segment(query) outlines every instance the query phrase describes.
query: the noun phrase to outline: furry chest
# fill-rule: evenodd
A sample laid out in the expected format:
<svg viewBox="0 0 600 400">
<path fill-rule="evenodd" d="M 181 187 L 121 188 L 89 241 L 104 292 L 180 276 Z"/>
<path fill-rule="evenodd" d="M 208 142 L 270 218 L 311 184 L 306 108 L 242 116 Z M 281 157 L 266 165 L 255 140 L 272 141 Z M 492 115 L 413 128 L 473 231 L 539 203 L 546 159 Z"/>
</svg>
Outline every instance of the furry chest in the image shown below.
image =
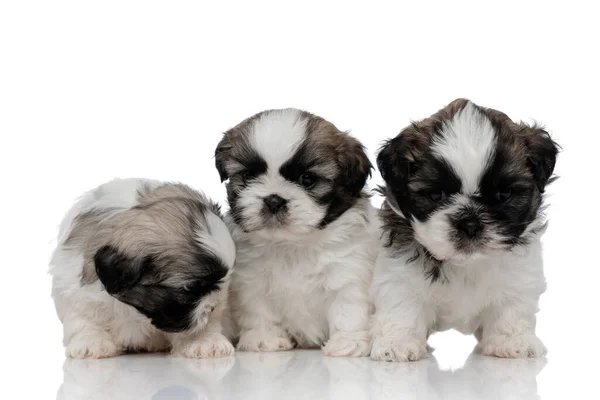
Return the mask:
<svg viewBox="0 0 600 400">
<path fill-rule="evenodd" d="M 458 279 L 455 277 L 454 281 L 442 282 L 436 282 L 431 289 L 429 303 L 431 309 L 435 316 L 435 330 L 442 331 L 450 329 L 456 329 L 463 333 L 472 333 L 476 330 L 478 323 L 478 318 L 481 313 L 494 297 L 496 292 L 492 286 L 486 280 L 474 281 L 466 278 Z"/>
<path fill-rule="evenodd" d="M 300 263 L 296 265 L 282 265 L 281 268 L 275 268 L 272 272 L 270 278 L 270 290 L 273 296 L 274 302 L 284 316 L 294 316 L 295 319 L 300 315 L 307 317 L 318 315 L 328 301 L 328 292 L 325 287 L 327 276 L 323 269 L 318 264 L 314 265 Z"/>
<path fill-rule="evenodd" d="M 308 346 L 321 345 L 326 338 L 328 330 L 327 313 L 335 294 L 326 289 L 327 273 L 328 268 L 324 260 L 318 258 L 306 257 L 306 259 L 297 258 L 292 260 L 280 259 L 268 259 L 269 266 L 265 278 L 266 285 L 265 289 L 270 295 L 270 303 L 276 308 L 285 328 L 303 347 Z"/>
</svg>

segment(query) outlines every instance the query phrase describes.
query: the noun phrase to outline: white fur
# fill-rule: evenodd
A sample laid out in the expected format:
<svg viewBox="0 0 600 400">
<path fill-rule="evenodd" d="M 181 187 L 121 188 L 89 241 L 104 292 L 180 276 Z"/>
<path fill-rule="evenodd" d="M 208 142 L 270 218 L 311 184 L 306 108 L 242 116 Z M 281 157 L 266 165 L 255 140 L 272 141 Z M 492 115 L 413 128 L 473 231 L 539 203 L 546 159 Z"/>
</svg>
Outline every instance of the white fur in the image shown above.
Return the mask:
<svg viewBox="0 0 600 400">
<path fill-rule="evenodd" d="M 106 183 L 83 194 L 73 206 L 69 209 L 60 225 L 58 238 L 58 242 L 62 243 L 66 238 L 70 232 L 72 221 L 79 215 L 90 211 L 94 209 L 105 209 L 114 208 L 116 211 L 131 208 L 137 204 L 137 191 L 141 185 L 140 179 L 134 178 L 127 178 L 125 179 L 115 179 Z M 147 185 L 156 186 L 161 182 L 153 180 L 145 179 L 144 181 Z"/>
<path fill-rule="evenodd" d="M 86 193 L 69 211 L 61 224 L 58 245 L 52 256 L 50 272 L 53 277 L 52 293 L 58 316 L 63 324 L 64 333 L 63 340 L 68 358 L 103 358 L 119 355 L 129 347 L 151 351 L 164 351 L 170 349 L 174 354 L 192 357 L 218 357 L 232 355 L 233 347 L 221 333 L 220 315 L 224 312 L 227 296 L 227 286 L 203 298 L 197 310 L 197 327 L 189 332 L 173 334 L 163 332 L 155 328 L 148 318 L 132 307 L 117 300 L 106 292 L 99 280 L 89 285 L 80 285 L 83 262 L 83 255 L 81 249 L 65 246 L 74 218 L 78 215 L 93 209 L 114 209 L 115 213 L 137 205 L 137 191 L 144 185 L 159 185 L 157 181 L 141 179 L 116 179 Z M 207 213 L 210 227 L 213 231 L 213 241 L 211 246 L 232 268 L 235 252 L 231 238 L 227 239 L 227 228 L 217 217 Z"/>
<path fill-rule="evenodd" d="M 254 126 L 252 138 L 252 145 L 266 162 L 269 168 L 273 172 L 277 172 L 280 166 L 292 156 L 304 138 L 305 132 L 305 122 L 300 119 L 300 111 L 296 109 L 290 108 L 289 109 L 275 110 L 257 120 Z"/>
<path fill-rule="evenodd" d="M 259 176 L 248 189 L 241 192 L 238 202 L 243 211 L 242 212 L 246 229 L 264 237 L 267 239 L 271 237 L 273 232 L 269 229 L 264 229 L 261 211 L 264 205 L 262 199 L 268 195 L 275 194 L 287 199 L 289 212 L 287 231 L 292 235 L 303 235 L 310 234 L 325 215 L 326 208 L 315 203 L 306 192 L 295 184 L 288 181 L 280 175 L 277 168 L 269 168 L 266 174 Z M 283 231 L 278 229 L 278 235 L 284 235 Z"/>
<path fill-rule="evenodd" d="M 417 262 L 408 263 L 409 254 L 398 257 L 385 250 L 381 251 L 376 266 L 371 291 L 376 307 L 373 329 L 374 340 L 372 358 L 377 360 L 398 361 L 417 360 L 426 353 L 426 339 L 431 332 L 455 329 L 465 334 L 473 334 L 480 326 L 483 331 L 476 333 L 479 337 L 479 348 L 483 354 L 504 357 L 518 357 L 539 356 L 545 354 L 545 348 L 534 333 L 539 296 L 545 291 L 546 285 L 543 273 L 541 246 L 539 238 L 526 248 L 513 252 L 500 252 L 493 256 L 484 257 L 455 264 L 448 262 L 443 266 L 445 281 L 433 284 L 424 278 L 423 266 Z"/>
<path fill-rule="evenodd" d="M 225 261 L 225 264 L 229 266 L 233 266 L 235 262 L 235 245 L 227 227 L 219 217 L 211 213 L 207 213 L 206 218 L 208 232 L 198 231 L 196 233 L 198 240 L 211 250 L 214 255 Z"/>
<path fill-rule="evenodd" d="M 465 194 L 472 194 L 477 190 L 480 178 L 495 149 L 496 137 L 494 129 L 489 119 L 479 112 L 472 103 L 468 103 L 465 108 L 456 114 L 453 119 L 443 125 L 441 133 L 435 137 L 431 150 L 439 158 L 448 162 L 462 181 Z"/>
<path fill-rule="evenodd" d="M 292 348 L 292 338 L 301 347 L 323 346 L 324 353 L 331 356 L 359 356 L 368 355 L 370 351 L 370 341 L 368 331 L 371 308 L 367 293 L 377 249 L 374 210 L 367 200 L 361 200 L 361 207 L 353 207 L 326 228 L 291 240 L 285 233 L 280 238 L 275 231 L 268 239 L 260 235 L 244 233 L 233 225 L 233 234 L 238 252 L 236 266 L 232 281 L 232 305 L 240 333 L 238 349 L 253 351 L 268 351 L 287 350 Z"/>
<path fill-rule="evenodd" d="M 423 222 L 413 218 L 413 225 L 416 240 L 426 247 L 438 260 L 451 260 L 456 263 L 475 258 L 495 253 L 498 249 L 504 247 L 500 244 L 502 237 L 491 227 L 487 227 L 484 234 L 488 241 L 485 246 L 474 253 L 469 254 L 465 254 L 457 250 L 452 242 L 449 238 L 453 229 L 450 222 L 450 216 L 454 214 L 463 207 L 471 205 L 468 197 L 462 194 L 455 194 L 451 204 L 441 209 L 432 215 L 427 221 Z"/>
</svg>

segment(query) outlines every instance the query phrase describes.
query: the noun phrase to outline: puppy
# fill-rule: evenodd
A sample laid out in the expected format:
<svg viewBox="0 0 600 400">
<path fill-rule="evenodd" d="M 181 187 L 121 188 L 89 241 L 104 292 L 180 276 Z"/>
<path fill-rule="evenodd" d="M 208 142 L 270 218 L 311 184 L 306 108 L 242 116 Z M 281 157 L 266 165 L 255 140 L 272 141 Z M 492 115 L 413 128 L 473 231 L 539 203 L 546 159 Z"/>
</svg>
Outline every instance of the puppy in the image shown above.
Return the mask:
<svg viewBox="0 0 600 400">
<path fill-rule="evenodd" d="M 373 330 L 374 342 L 371 357 L 376 360 L 397 361 L 417 360 L 426 353 L 426 341 L 431 332 L 455 329 L 466 334 L 475 333 L 480 353 L 501 357 L 539 357 L 547 351 L 535 334 L 538 299 L 546 287 L 543 271 L 540 238 L 546 227 L 543 214 L 545 186 L 551 182 L 558 150 L 548 133 L 541 128 L 511 121 L 505 114 L 459 98 L 429 118 L 408 126 L 396 137 L 386 142 L 378 154 L 377 163 L 385 183 L 382 189 L 386 199 L 381 211 L 383 246 L 376 265 L 371 292 L 376 308 Z"/>
<path fill-rule="evenodd" d="M 296 109 L 267 110 L 250 117 L 225 133 L 216 150 L 216 167 L 226 186 L 230 209 L 227 219 L 237 248 L 236 271 L 232 276 L 231 309 L 239 334 L 238 349 L 250 351 L 274 351 L 291 349 L 296 345 L 303 348 L 322 346 L 325 353 L 331 356 L 364 356 L 370 353 L 369 320 L 371 313 L 368 291 L 378 246 L 376 239 L 376 214 L 364 190 L 372 166 L 360 142 L 322 118 Z"/>
<path fill-rule="evenodd" d="M 60 228 L 58 244 L 51 261 L 52 293 L 59 318 L 63 324 L 66 355 L 73 358 L 99 358 L 116 356 L 127 350 L 162 351 L 169 349 L 176 355 L 202 358 L 227 356 L 233 354 L 233 347 L 221 332 L 221 317 L 226 306 L 230 272 L 235 260 L 235 246 L 226 226 L 220 218 L 219 207 L 201 194 L 184 185 L 140 179 L 115 179 L 83 195 L 67 214 Z"/>
</svg>

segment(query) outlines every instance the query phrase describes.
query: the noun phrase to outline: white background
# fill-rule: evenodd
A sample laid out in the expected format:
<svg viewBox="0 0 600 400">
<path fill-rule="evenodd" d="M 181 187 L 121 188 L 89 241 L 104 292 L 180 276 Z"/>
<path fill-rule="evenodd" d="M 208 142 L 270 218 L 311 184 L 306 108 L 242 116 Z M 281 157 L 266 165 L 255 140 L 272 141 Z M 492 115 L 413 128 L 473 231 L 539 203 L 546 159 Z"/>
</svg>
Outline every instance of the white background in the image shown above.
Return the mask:
<svg viewBox="0 0 600 400">
<path fill-rule="evenodd" d="M 112 178 L 135 176 L 184 181 L 223 202 L 225 193 L 214 167 L 213 152 L 221 133 L 248 116 L 267 108 L 296 107 L 315 112 L 362 139 L 372 156 L 382 140 L 397 134 L 410 120 L 424 118 L 457 97 L 466 97 L 481 105 L 502 110 L 514 119 L 543 122 L 563 148 L 555 172 L 562 177 L 550 187 L 550 223 L 545 239 L 548 291 L 542 298 L 537 331 L 549 348 L 548 363 L 538 376 L 538 394 L 543 398 L 593 396 L 596 376 L 599 261 L 597 254 L 598 115 L 600 30 L 593 2 L 568 1 L 559 6 L 546 1 L 508 2 L 418 2 L 400 7 L 396 2 L 268 2 L 46 1 L 6 0 L 0 3 L 0 200 L 1 226 L 0 314 L 1 330 L 2 398 L 16 397 L 54 398 L 63 380 L 61 330 L 51 299 L 48 263 L 60 218 L 81 192 Z M 433 337 L 440 369 L 460 369 L 475 340 L 450 332 Z M 376 171 L 371 186 L 381 181 Z"/>
</svg>

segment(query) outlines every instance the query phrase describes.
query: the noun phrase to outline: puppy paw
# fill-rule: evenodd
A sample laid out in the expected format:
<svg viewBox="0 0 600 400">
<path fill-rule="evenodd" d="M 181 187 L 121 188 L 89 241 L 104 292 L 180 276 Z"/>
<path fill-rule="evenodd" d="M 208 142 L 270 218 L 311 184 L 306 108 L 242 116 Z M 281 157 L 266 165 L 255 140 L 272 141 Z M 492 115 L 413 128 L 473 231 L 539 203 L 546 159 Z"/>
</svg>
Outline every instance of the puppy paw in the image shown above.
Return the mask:
<svg viewBox="0 0 600 400">
<path fill-rule="evenodd" d="M 371 349 L 371 343 L 369 335 L 367 331 L 351 332 L 340 332 L 335 333 L 323 347 L 322 350 L 326 356 L 335 357 L 358 357 L 369 356 Z"/>
<path fill-rule="evenodd" d="M 378 361 L 386 361 L 401 362 L 416 361 L 422 358 L 427 352 L 427 345 L 424 341 L 411 337 L 380 337 L 375 339 L 371 353 L 371 359 Z"/>
<path fill-rule="evenodd" d="M 547 350 L 539 338 L 533 334 L 525 334 L 521 335 L 510 336 L 502 335 L 495 335 L 483 338 L 477 347 L 478 352 L 483 355 L 504 358 L 536 358 L 545 355 Z"/>
<path fill-rule="evenodd" d="M 121 354 L 122 350 L 111 341 L 102 337 L 92 338 L 94 337 L 85 336 L 87 337 L 79 339 L 77 338 L 73 338 L 66 347 L 65 355 L 69 358 L 80 359 L 95 359 L 115 357 Z"/>
<path fill-rule="evenodd" d="M 236 348 L 241 351 L 264 352 L 284 351 L 292 349 L 294 346 L 292 342 L 284 332 L 274 332 L 263 330 L 250 330 L 241 334 L 239 341 Z"/>
<path fill-rule="evenodd" d="M 198 338 L 194 340 L 179 344 L 173 346 L 172 355 L 190 358 L 198 358 L 202 359 L 211 358 L 218 358 L 227 357 L 233 355 L 235 350 L 233 346 L 225 336 L 219 333 L 204 333 Z"/>
</svg>

